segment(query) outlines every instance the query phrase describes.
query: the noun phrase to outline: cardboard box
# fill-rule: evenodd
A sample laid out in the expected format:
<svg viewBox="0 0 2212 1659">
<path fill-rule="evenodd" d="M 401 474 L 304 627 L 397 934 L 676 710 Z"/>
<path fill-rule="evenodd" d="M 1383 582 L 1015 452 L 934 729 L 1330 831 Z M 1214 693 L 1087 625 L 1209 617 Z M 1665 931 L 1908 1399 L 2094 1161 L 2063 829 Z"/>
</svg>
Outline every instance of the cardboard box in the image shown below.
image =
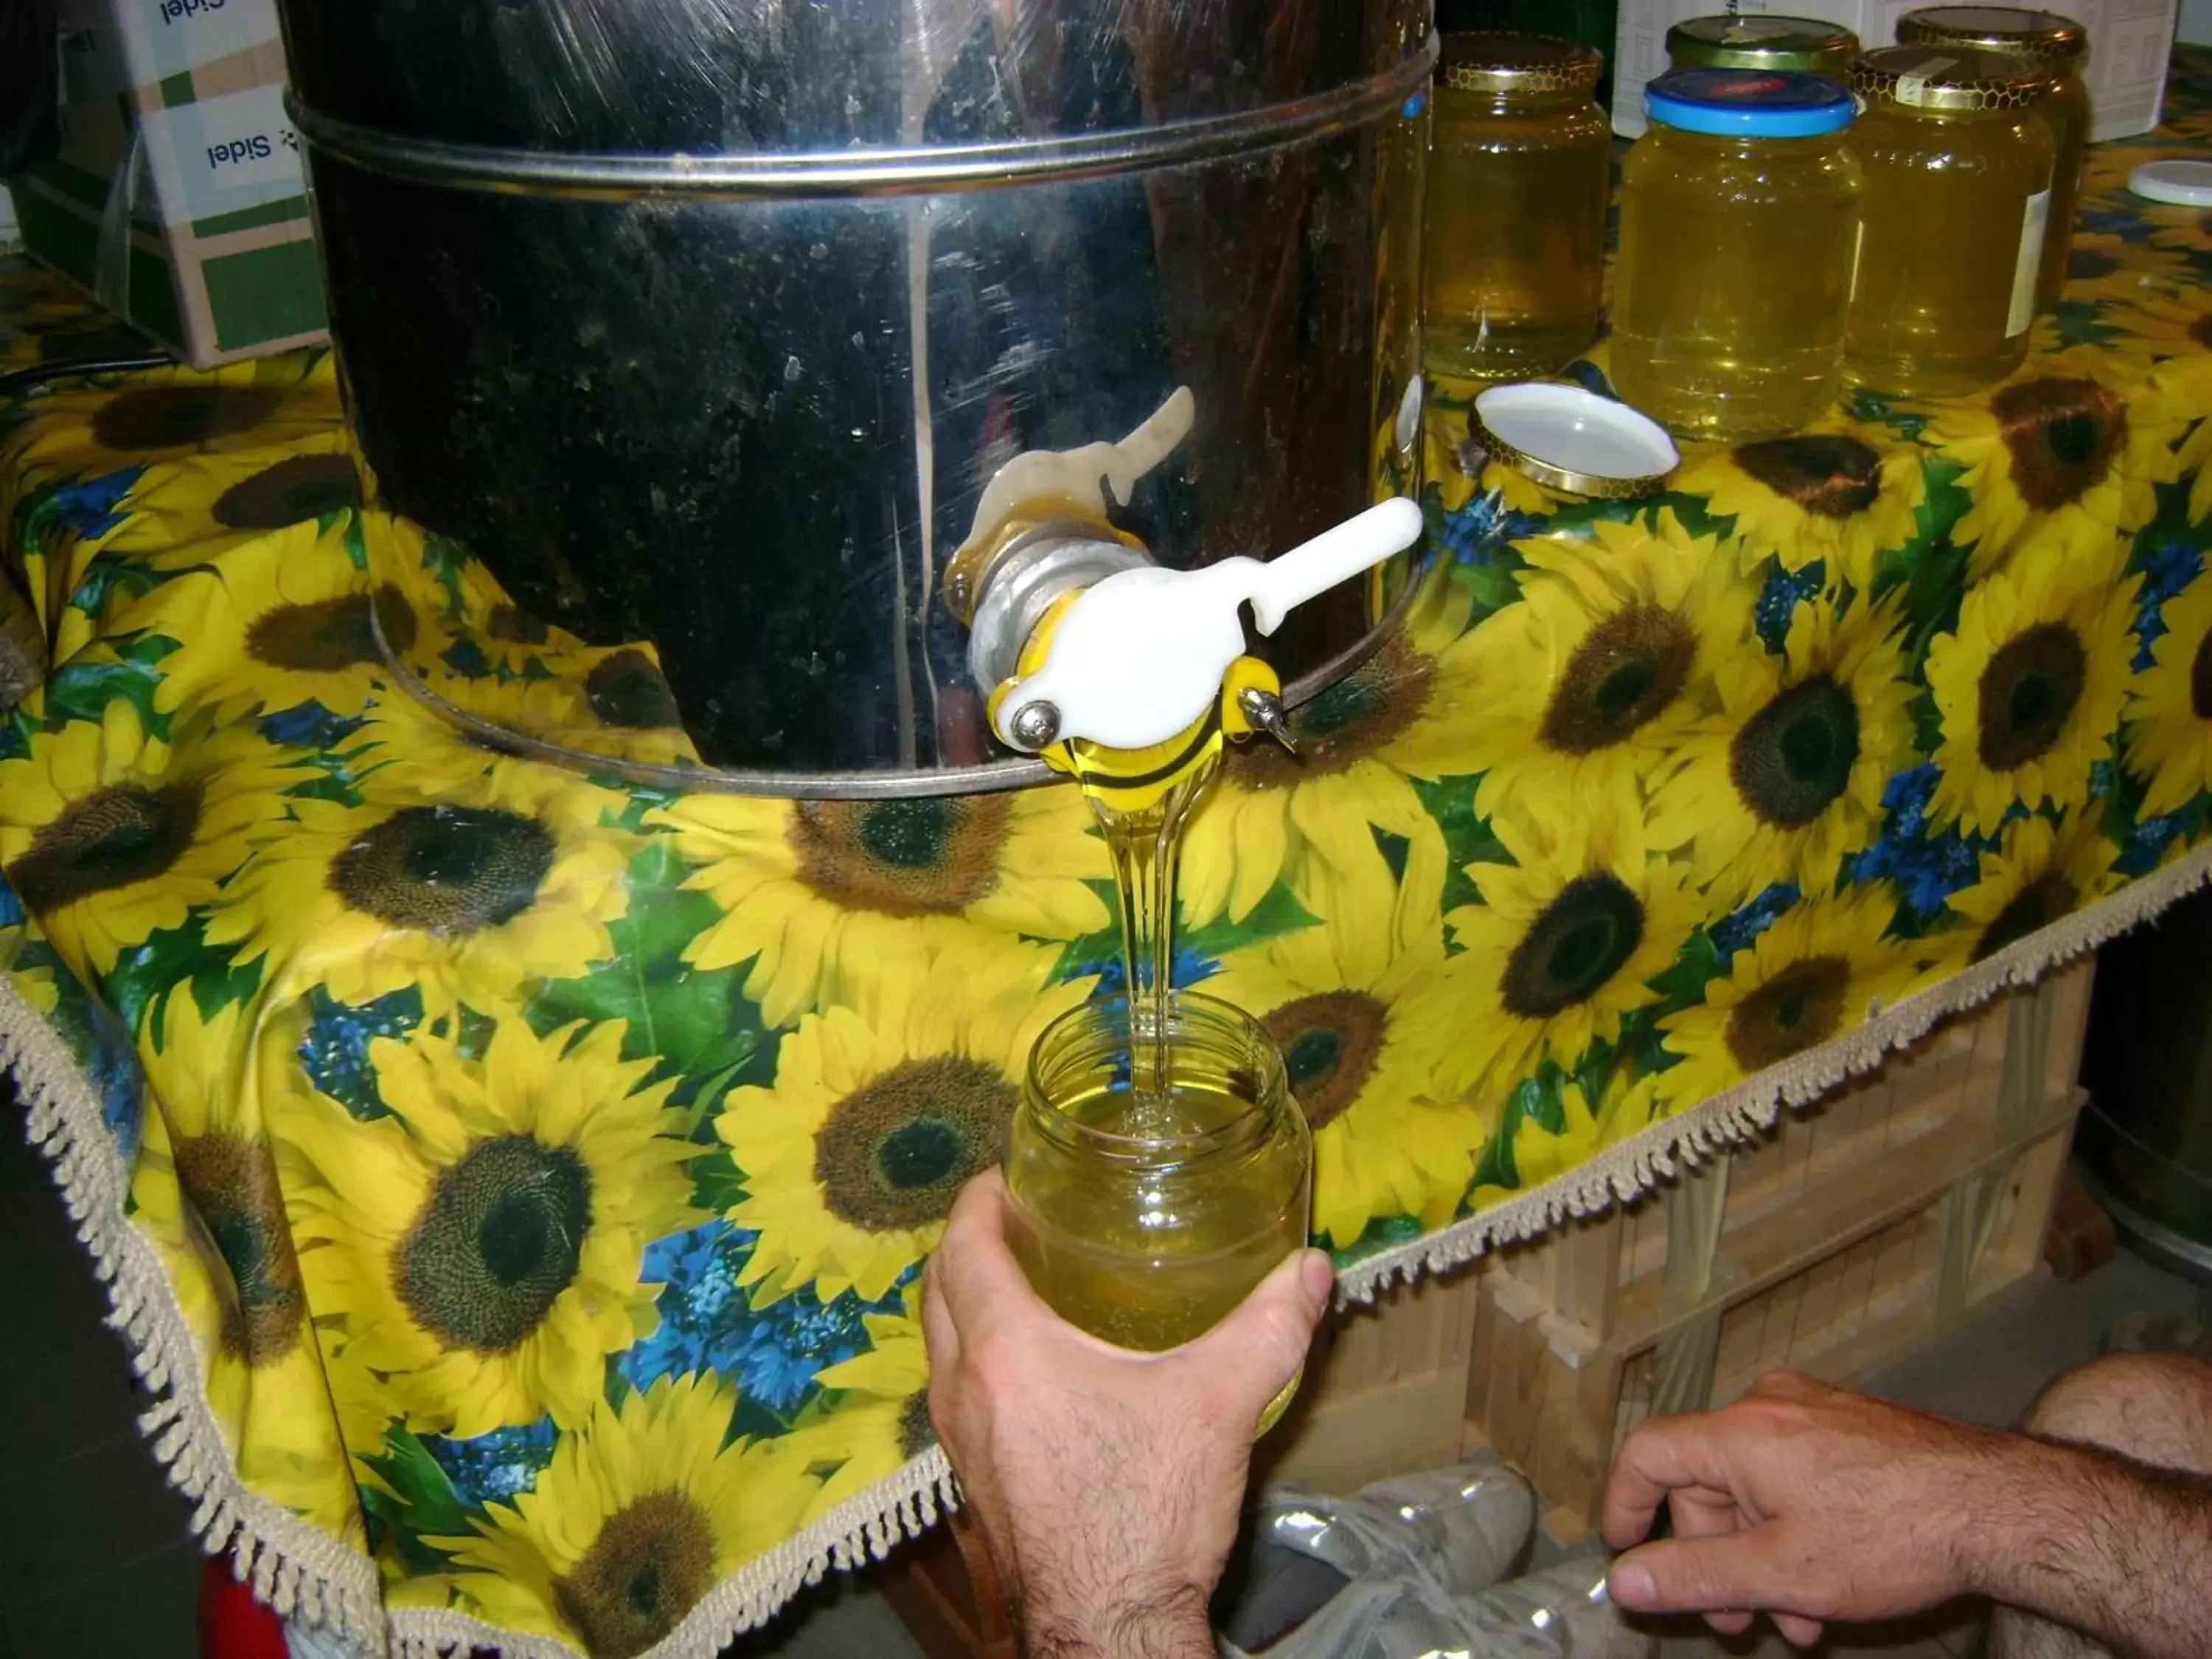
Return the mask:
<svg viewBox="0 0 2212 1659">
<path fill-rule="evenodd" d="M 25 246 L 134 325 L 201 367 L 319 341 L 327 336 L 299 142 L 282 106 L 286 70 L 272 0 L 59 0 L 62 149 L 57 158 L 37 164 L 10 183 Z"/>
<path fill-rule="evenodd" d="M 2087 77 L 2094 108 L 2094 141 L 2146 133 L 2159 124 L 2179 0 L 2062 0 L 2046 7 L 2032 7 L 2014 0 L 1996 0 L 2017 9 L 2051 9 L 2080 21 L 2090 33 L 2090 58 Z M 1644 86 L 1668 67 L 1664 37 L 1674 24 L 1697 15 L 1780 14 L 1819 18 L 1851 28 L 1867 46 L 1893 45 L 1898 18 L 1936 0 L 1745 0 L 1728 5 L 1715 0 L 1620 0 L 1613 67 L 1613 130 L 1632 137 L 1644 131 Z"/>
</svg>

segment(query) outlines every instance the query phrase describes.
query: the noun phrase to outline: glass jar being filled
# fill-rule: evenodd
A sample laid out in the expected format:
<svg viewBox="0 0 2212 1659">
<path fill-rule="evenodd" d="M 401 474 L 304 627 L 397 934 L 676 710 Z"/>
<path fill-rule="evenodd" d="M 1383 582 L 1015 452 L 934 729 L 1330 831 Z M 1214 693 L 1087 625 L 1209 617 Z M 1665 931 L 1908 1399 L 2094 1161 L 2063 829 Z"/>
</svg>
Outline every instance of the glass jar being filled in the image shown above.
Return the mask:
<svg viewBox="0 0 2212 1659">
<path fill-rule="evenodd" d="M 1480 379 L 1529 378 L 1552 374 L 1590 345 L 1599 332 L 1611 155 L 1610 126 L 1593 97 L 1602 60 L 1589 46 L 1545 35 L 1470 32 L 1444 38 L 1436 88 L 1428 181 L 1425 327 L 1429 365 L 1438 372 Z"/>
<path fill-rule="evenodd" d="M 1229 1004 L 1180 990 L 1167 997 L 1168 1089 L 1140 1093 L 1131 1085 L 1131 1045 L 1151 1038 L 1146 1009 L 1118 998 L 1094 1000 L 1054 1021 L 1036 1042 L 1006 1146 L 1005 1172 L 1016 1218 L 1009 1243 L 1039 1297 L 1070 1322 L 1116 1346 L 1142 1351 L 1164 1351 L 1202 1334 L 1239 1304 L 1286 1255 L 1307 1244 L 1310 1222 L 1311 1138 L 1290 1091 L 1282 1060 L 1265 1028 Z M 1296 1381 L 1270 1408 L 1262 1432 L 1288 1402 Z"/>
<path fill-rule="evenodd" d="M 1841 84 L 1807 74 L 1698 69 L 1670 71 L 1645 89 L 1648 127 L 1625 161 L 1611 356 L 1613 386 L 1622 398 L 1679 434 L 1741 442 L 1789 434 L 1825 412 L 1837 396 L 1859 191 L 1859 171 L 1843 140 L 1856 107 Z"/>
<path fill-rule="evenodd" d="M 1768 73 L 1802 72 L 1842 80 L 1860 49 L 1859 37 L 1848 29 L 1820 20 L 1780 15 L 1729 15 L 1696 16 L 1670 27 L 1665 43 L 1672 68 L 1751 69 Z"/>
<path fill-rule="evenodd" d="M 2089 44 L 2087 30 L 2075 21 L 2054 13 L 1993 6 L 1934 7 L 1909 13 L 1898 22 L 1899 45 L 1960 47 L 1992 52 L 2038 63 L 2050 77 L 2040 108 L 2051 133 L 2055 153 L 2048 221 L 2036 292 L 2039 311 L 2056 306 L 2067 276 L 2085 155 L 2093 122 L 2092 100 L 2082 74 Z"/>
<path fill-rule="evenodd" d="M 1949 47 L 1895 46 L 1863 54 L 1853 69 L 1853 87 L 1867 105 L 1853 138 L 1865 179 L 1861 244 L 1845 343 L 1845 371 L 1854 381 L 1880 391 L 1915 397 L 1967 393 L 2004 378 L 2024 361 L 2028 347 L 2051 194 L 2053 143 L 2036 106 L 2048 83 L 2048 72 L 2031 60 Z"/>
</svg>

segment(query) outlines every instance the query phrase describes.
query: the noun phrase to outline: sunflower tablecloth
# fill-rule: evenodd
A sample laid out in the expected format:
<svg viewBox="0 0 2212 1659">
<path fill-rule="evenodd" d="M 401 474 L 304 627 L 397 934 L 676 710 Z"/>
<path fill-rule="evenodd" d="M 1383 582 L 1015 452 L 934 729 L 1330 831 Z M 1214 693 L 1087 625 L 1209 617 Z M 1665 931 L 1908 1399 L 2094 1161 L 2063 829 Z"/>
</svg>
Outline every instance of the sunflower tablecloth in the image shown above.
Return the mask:
<svg viewBox="0 0 2212 1659">
<path fill-rule="evenodd" d="M 954 1192 L 998 1156 L 1025 1048 L 1046 1020 L 1116 978 L 1103 850 L 1066 788 L 945 801 L 823 805 L 653 792 L 493 754 L 386 683 L 369 623 L 409 639 L 502 599 L 483 570 L 432 540 L 412 580 L 377 581 L 327 363 L 304 354 L 217 371 L 52 380 L 0 400 L 0 561 L 42 624 L 52 672 L 0 731 L 0 1043 L 153 1390 L 155 1450 L 269 1595 L 370 1650 L 705 1656 L 828 1566 L 854 1565 L 933 1518 L 947 1487 L 926 1415 L 916 1276 Z M 1467 477 L 1452 388 L 1431 400 L 1427 497 L 1443 575 L 1379 655 L 1297 716 L 1303 756 L 1240 752 L 1188 838 L 1177 973 L 1265 1018 L 1316 1132 L 1316 1225 L 1356 1294 L 1645 1186 L 1682 1146 L 1740 1133 L 1972 1004 L 2172 902 L 2212 860 L 2211 216 L 2136 204 L 2120 188 L 2132 164 L 2212 141 L 2212 57 L 2184 52 L 2169 129 L 2095 154 L 2072 283 L 2022 373 L 1984 396 L 1925 406 L 1861 396 L 1815 434 L 1692 455 L 1665 498 L 1609 507 L 1550 498 L 1502 471 Z M 453 650 L 449 695 L 477 709 L 592 723 L 652 752 L 675 740 L 631 664 L 523 629 L 502 657 Z M 107 349 L 99 321 L 22 265 L 0 269 L 0 373 Z"/>
</svg>

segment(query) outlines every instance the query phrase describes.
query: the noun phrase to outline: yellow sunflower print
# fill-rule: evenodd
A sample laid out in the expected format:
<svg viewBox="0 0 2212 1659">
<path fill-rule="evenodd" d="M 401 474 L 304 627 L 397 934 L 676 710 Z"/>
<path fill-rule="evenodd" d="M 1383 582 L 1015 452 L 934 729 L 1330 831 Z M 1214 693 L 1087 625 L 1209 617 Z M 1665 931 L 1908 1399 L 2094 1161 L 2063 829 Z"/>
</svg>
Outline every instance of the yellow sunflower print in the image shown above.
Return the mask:
<svg viewBox="0 0 2212 1659">
<path fill-rule="evenodd" d="M 937 1443 L 927 1407 L 928 1358 L 919 1314 L 921 1287 L 918 1280 L 904 1292 L 902 1312 L 862 1316 L 872 1345 L 868 1351 L 817 1373 L 815 1380 L 835 1395 L 773 1444 L 778 1455 L 790 1458 L 821 1485 L 807 1503 L 804 1521 L 819 1519 L 896 1473 Z"/>
<path fill-rule="evenodd" d="M 2039 813 L 2007 824 L 1996 849 L 1979 854 L 1979 880 L 1972 886 L 1950 896 L 1947 905 L 1962 923 L 1923 941 L 1943 975 L 1955 974 L 1986 960 L 2012 945 L 2089 905 L 2118 884 L 2112 872 L 2120 848 L 2104 832 L 2100 813 L 2093 809 L 2064 813 L 2056 823 Z"/>
<path fill-rule="evenodd" d="M 187 574 L 154 590 L 114 619 L 118 628 L 155 631 L 180 641 L 179 648 L 161 660 L 155 707 L 166 713 L 191 707 L 234 720 L 253 712 L 285 710 L 312 700 L 340 715 L 358 714 L 386 675 L 376 640 L 377 631 L 396 646 L 411 645 L 424 625 L 424 611 L 392 584 L 376 582 L 353 567 L 337 542 L 338 532 L 319 533 L 312 523 L 246 538 L 214 566 Z"/>
<path fill-rule="evenodd" d="M 1479 623 L 1468 637 L 1478 669 L 1463 710 L 1465 740 L 1457 749 L 1455 771 L 1486 774 L 1475 797 L 1478 814 L 1492 818 L 1510 801 L 1550 817 L 1570 790 L 1631 801 L 1706 707 L 1717 664 L 1756 643 L 1750 629 L 1758 586 L 1740 578 L 1735 549 L 1713 537 L 1692 537 L 1668 508 L 1649 522 L 1595 522 L 1588 536 L 1547 537 L 1516 544 L 1528 567 L 1517 574 L 1523 599 Z"/>
<path fill-rule="evenodd" d="M 2153 665 L 2139 677 L 2129 699 L 2126 732 L 2128 768 L 2148 783 L 2141 810 L 2144 817 L 2166 815 L 2185 806 L 2212 784 L 2212 579 L 2203 574 L 2166 604 L 2161 615 L 2166 629 L 2152 646 Z"/>
<path fill-rule="evenodd" d="M 1955 818 L 1970 833 L 1993 833 L 2015 800 L 2033 810 L 2048 802 L 2063 809 L 2087 798 L 2093 763 L 2105 756 L 2125 700 L 2133 649 L 2131 623 L 2140 576 L 2117 577 L 2115 561 L 2069 553 L 2060 543 L 2041 540 L 2022 549 L 2008 567 L 1971 586 L 1954 633 L 1937 637 L 1928 653 L 1924 676 L 1941 713 L 1942 738 L 1935 758 L 1942 772 L 1930 807 L 1938 818 Z"/>
<path fill-rule="evenodd" d="M 684 1115 L 665 1108 L 672 1081 L 647 1085 L 655 1060 L 623 1061 L 621 1022 L 538 1036 L 515 1017 L 501 1019 L 480 1059 L 428 1030 L 368 1045 L 379 1091 L 394 1115 L 363 1121 L 320 1096 L 294 1101 L 272 1122 L 300 1170 L 289 1185 L 301 1273 L 319 1316 L 340 1316 L 349 1338 L 333 1385 L 352 1391 L 381 1389 L 414 1428 L 467 1437 L 549 1414 L 562 1427 L 581 1423 L 605 1385 L 605 1357 L 629 1346 L 655 1327 L 654 1286 L 639 1282 L 642 1254 L 649 1242 L 694 1224 Z"/>
<path fill-rule="evenodd" d="M 1469 866 L 1483 902 L 1455 909 L 1445 917 L 1462 951 L 1449 959 L 1438 978 L 1460 1021 L 1430 1062 L 1437 1087 L 1455 1095 L 1500 1096 L 1548 1057 L 1571 1066 L 1595 1040 L 1617 1037 L 1622 1015 L 1656 999 L 1648 981 L 1674 962 L 1704 908 L 1688 888 L 1686 866 L 1650 857 L 1644 827 L 1633 803 L 1586 783 L 1539 806 L 1533 802 L 1498 814 L 1492 828 L 1516 863 Z"/>
<path fill-rule="evenodd" d="M 1688 1109 L 1855 1029 L 1873 1013 L 1901 1000 L 1912 988 L 1920 966 L 1914 948 L 1886 938 L 1898 901 L 1888 884 L 1876 883 L 1808 901 L 1784 912 L 1748 946 L 1733 954 L 1726 972 L 1707 983 L 1703 1003 L 1662 1018 L 1663 1046 L 1680 1061 L 1654 1077 L 1658 1100 L 1667 1114 Z"/>
<path fill-rule="evenodd" d="M 1184 925 L 1197 927 L 1223 916 L 1242 921 L 1282 878 L 1317 883 L 1329 878 L 1358 885 L 1389 878 L 1373 834 L 1376 828 L 1405 839 L 1407 891 L 1441 887 L 1447 858 L 1443 836 L 1411 783 L 1466 769 L 1458 761 L 1477 714 L 1476 644 L 1465 628 L 1473 601 L 1462 587 L 1439 572 L 1407 631 L 1391 637 L 1361 667 L 1291 714 L 1298 754 L 1261 738 L 1230 750 L 1216 784 L 1185 830 L 1177 904 Z M 1389 917 L 1364 918 L 1380 930 Z"/>
<path fill-rule="evenodd" d="M 2177 365 L 2182 373 L 2202 374 L 2203 356 L 2212 349 L 2212 307 L 2201 287 L 2192 284 L 2178 288 L 2150 284 L 2122 301 L 2109 302 L 2100 309 L 2099 322 L 2112 334 L 2100 342 L 2099 350 L 2124 357 L 2145 368 L 2172 360 L 2187 360 Z"/>
<path fill-rule="evenodd" d="M 1032 1043 L 1046 1023 L 1084 1000 L 1091 981 L 1048 987 L 1056 953 L 1014 942 L 963 941 L 879 975 L 858 988 L 858 1005 L 807 1014 L 780 1041 L 773 1085 L 736 1087 L 724 1098 L 716 1125 L 746 1188 L 727 1218 L 760 1237 L 740 1279 L 758 1307 L 811 1282 L 824 1302 L 849 1287 L 875 1301 L 933 1246 L 956 1194 L 969 1177 L 999 1164 Z"/>
<path fill-rule="evenodd" d="M 51 1014 L 59 1004 L 59 983 L 54 969 L 50 963 L 29 960 L 32 945 L 44 943 L 33 924 L 27 921 L 0 927 L 0 973 L 8 976 L 17 995 L 39 1014 Z"/>
<path fill-rule="evenodd" d="M 2199 418 L 2177 447 L 2177 465 L 2182 477 L 2189 480 L 2189 514 L 2191 524 L 2201 524 L 2212 514 L 2212 418 Z M 2190 359 L 2189 367 L 2198 383 L 2185 393 L 2196 406 L 2212 414 L 2212 356 L 2200 362 Z"/>
<path fill-rule="evenodd" d="M 2146 395 L 2142 373 L 2098 351 L 2040 355 L 1992 393 L 1935 404 L 1924 435 L 1942 459 L 1964 469 L 1958 481 L 1972 502 L 1951 533 L 1954 543 L 1973 544 L 1969 574 L 1978 578 L 1996 568 L 2017 546 L 2077 556 L 2100 559 L 2108 554 L 2116 531 L 2130 532 L 2148 522 L 2156 511 L 2155 486 L 2175 477 L 2172 447 L 2183 424 L 2161 399 Z"/>
<path fill-rule="evenodd" d="M 629 1659 L 668 1638 L 715 1585 L 752 1558 L 788 1537 L 799 1522 L 811 1484 L 791 1460 L 777 1455 L 774 1443 L 726 1442 L 738 1397 L 709 1376 L 662 1379 L 614 1407 L 600 1398 L 573 1431 L 562 1437 L 531 1491 L 489 1507 L 489 1520 L 472 1521 L 475 1536 L 429 1540 L 453 1554 L 462 1604 L 498 1626 L 574 1644 L 593 1659 Z M 696 1632 L 706 1647 L 726 1633 L 718 1629 Z"/>
<path fill-rule="evenodd" d="M 2200 209 L 2139 203 L 2130 204 L 2150 230 L 2150 241 L 2154 246 L 2189 254 L 2212 254 L 2212 213 Z M 2189 152 L 2189 159 L 2200 159 L 2198 152 Z"/>
<path fill-rule="evenodd" d="M 2193 263 L 2184 254 L 2112 234 L 2076 229 L 2070 244 L 2069 275 L 2061 297 L 2065 301 L 2105 307 L 2111 301 L 2133 300 L 2165 290 L 2193 286 L 2197 280 Z M 2100 311 L 2100 321 L 2109 320 L 2109 313 Z M 2124 176 L 2113 187 L 2124 189 Z"/>
<path fill-rule="evenodd" d="M 327 431 L 303 431 L 289 442 L 152 462 L 132 490 L 131 517 L 105 544 L 114 551 L 130 551 L 133 562 L 158 571 L 210 565 L 266 532 L 335 520 L 362 507 L 362 477 L 348 453 L 334 408 Z"/>
<path fill-rule="evenodd" d="M 1218 972 L 1202 982 L 1205 993 L 1238 1006 L 1263 1023 L 1283 1056 L 1292 1092 L 1314 1132 L 1314 1232 L 1340 1251 L 1354 1246 L 1373 1220 L 1410 1215 L 1432 1229 L 1451 1219 L 1468 1187 L 1481 1131 L 1475 1113 L 1437 1093 L 1430 1060 L 1451 1044 L 1462 1029 L 1462 1008 L 1438 977 L 1446 957 L 1436 887 L 1425 895 L 1425 928 L 1405 944 L 1360 920 L 1401 908 L 1386 873 L 1380 881 L 1345 886 L 1326 922 L 1222 956 Z"/>
<path fill-rule="evenodd" d="M 465 714 L 500 729 L 580 756 L 651 767 L 699 767 L 702 763 L 684 729 L 672 692 L 650 651 L 641 647 L 594 652 L 581 648 L 572 653 L 532 653 L 528 675 L 440 676 L 425 680 L 426 690 Z"/>
<path fill-rule="evenodd" d="M 156 1042 L 141 1050 L 151 1097 L 131 1189 L 134 1223 L 156 1245 L 202 1367 L 198 1386 L 249 1488 L 359 1549 L 366 1544 L 363 1525 L 296 1256 L 276 1156 L 262 1113 L 255 1036 L 240 1004 L 204 1018 L 188 986 L 170 994 Z M 258 1045 L 264 1055 L 287 1052 L 281 1035 Z"/>
<path fill-rule="evenodd" d="M 929 953 L 962 940 L 1071 939 L 1105 929 L 1112 919 L 1099 890 L 1109 879 L 1108 857 L 1079 792 L 1060 785 L 1001 794 L 846 802 L 779 801 L 702 793 L 647 817 L 647 824 L 673 830 L 676 852 L 697 867 L 685 885 L 708 892 L 725 914 L 688 945 L 684 960 L 707 970 L 751 961 L 744 989 L 771 1025 L 789 1024 L 807 1011 L 851 999 L 856 984 L 876 978 L 919 977 Z"/>
<path fill-rule="evenodd" d="M 67 455 L 74 465 L 185 459 L 245 451 L 258 451 L 272 460 L 289 452 L 295 441 L 326 441 L 342 421 L 332 374 L 320 355 L 289 353 L 224 366 L 210 371 L 156 370 L 134 375 L 122 389 L 98 386 L 65 392 L 41 400 L 33 440 L 26 453 L 33 460 Z"/>
<path fill-rule="evenodd" d="M 512 753 L 496 738 L 481 738 L 445 714 L 403 690 L 380 691 L 355 739 L 349 766 L 368 789 L 392 797 L 487 806 L 532 814 L 568 830 L 592 830 L 626 814 L 631 803 L 618 784 L 603 783 L 584 770 Z"/>
<path fill-rule="evenodd" d="M 1439 376 L 1431 376 L 1423 416 L 1424 478 L 1437 489 L 1443 511 L 1449 514 L 1460 510 L 1473 498 L 1476 482 L 1459 463 L 1456 444 L 1465 434 L 1464 409 L 1448 406 L 1443 400 L 1454 386 Z"/>
<path fill-rule="evenodd" d="M 514 762 L 475 788 L 449 789 L 443 798 L 389 784 L 382 769 L 367 775 L 359 807 L 311 798 L 291 802 L 294 821 L 228 884 L 207 924 L 210 943 L 239 945 L 241 960 L 265 955 L 268 982 L 294 994 L 320 983 L 337 1001 L 358 1005 L 415 985 L 430 1018 L 463 1004 L 483 1011 L 500 1006 L 536 978 L 577 978 L 616 953 L 609 926 L 628 914 L 627 864 L 637 838 L 600 824 L 612 796 L 558 769 Z"/>
<path fill-rule="evenodd" d="M 1674 483 L 1675 489 L 1707 497 L 1711 514 L 1733 519 L 1739 556 L 1747 574 L 1771 556 L 1792 573 L 1824 561 L 1830 582 L 1845 579 L 1862 590 L 1869 585 L 1883 555 L 1912 542 L 1927 488 L 1921 452 L 1883 428 L 1837 418 L 1802 434 L 1737 446 L 1710 446 L 1693 452 Z"/>
<path fill-rule="evenodd" d="M 74 720 L 31 737 L 29 755 L 0 763 L 0 871 L 64 957 L 100 975 L 112 970 L 120 953 L 160 931 L 184 927 L 192 908 L 217 900 L 222 883 L 260 846 L 284 830 L 287 801 L 281 792 L 302 776 L 292 762 L 249 729 L 197 724 L 165 742 L 149 736 L 134 705 L 118 696 L 106 702 L 100 720 Z"/>
<path fill-rule="evenodd" d="M 18 961 L 8 964 L 5 969 L 16 993 L 30 1008 L 40 1014 L 51 1014 L 59 1004 L 59 988 L 54 969 L 49 965 L 24 963 Z"/>
<path fill-rule="evenodd" d="M 1777 883 L 1794 882 L 1809 892 L 1832 885 L 1847 854 L 1869 843 L 1881 831 L 1885 781 L 1913 752 L 1914 733 L 1908 709 L 1916 689 L 1905 675 L 1893 606 L 1855 602 L 1846 614 L 1823 599 L 1797 606 L 1781 657 L 1747 649 L 1720 663 L 1715 678 L 1721 712 L 1703 720 L 1682 742 L 1672 775 L 1654 791 L 1648 831 L 1652 847 L 1687 855 L 1698 884 L 1729 906 Z"/>
<path fill-rule="evenodd" d="M 1630 1084 L 1626 1067 L 1616 1066 L 1595 1102 L 1577 1078 L 1564 1080 L 1559 1090 L 1565 1122 L 1562 1131 L 1554 1133 L 1537 1116 L 1524 1115 L 1515 1127 L 1511 1148 L 1512 1166 L 1518 1185 L 1510 1187 L 1485 1182 L 1476 1185 L 1468 1197 L 1468 1209 L 1477 1213 L 1519 1197 L 1577 1168 L 1648 1127 L 1656 1115 L 1652 1077 Z"/>
</svg>

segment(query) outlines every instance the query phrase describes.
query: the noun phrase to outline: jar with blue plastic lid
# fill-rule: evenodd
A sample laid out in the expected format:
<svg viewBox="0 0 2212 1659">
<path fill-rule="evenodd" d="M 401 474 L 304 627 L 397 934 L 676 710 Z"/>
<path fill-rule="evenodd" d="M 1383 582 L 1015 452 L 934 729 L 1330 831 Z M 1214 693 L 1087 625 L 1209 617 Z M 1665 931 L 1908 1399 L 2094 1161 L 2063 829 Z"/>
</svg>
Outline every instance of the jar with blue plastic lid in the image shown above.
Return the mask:
<svg viewBox="0 0 2212 1659">
<path fill-rule="evenodd" d="M 1698 68 L 1671 71 L 1646 88 L 1647 128 L 1624 162 L 1610 367 L 1618 393 L 1680 435 L 1743 442 L 1788 434 L 1825 414 L 1838 396 L 1858 223 L 1860 169 L 1844 143 L 1857 105 L 1840 83 L 1812 74 Z"/>
</svg>

